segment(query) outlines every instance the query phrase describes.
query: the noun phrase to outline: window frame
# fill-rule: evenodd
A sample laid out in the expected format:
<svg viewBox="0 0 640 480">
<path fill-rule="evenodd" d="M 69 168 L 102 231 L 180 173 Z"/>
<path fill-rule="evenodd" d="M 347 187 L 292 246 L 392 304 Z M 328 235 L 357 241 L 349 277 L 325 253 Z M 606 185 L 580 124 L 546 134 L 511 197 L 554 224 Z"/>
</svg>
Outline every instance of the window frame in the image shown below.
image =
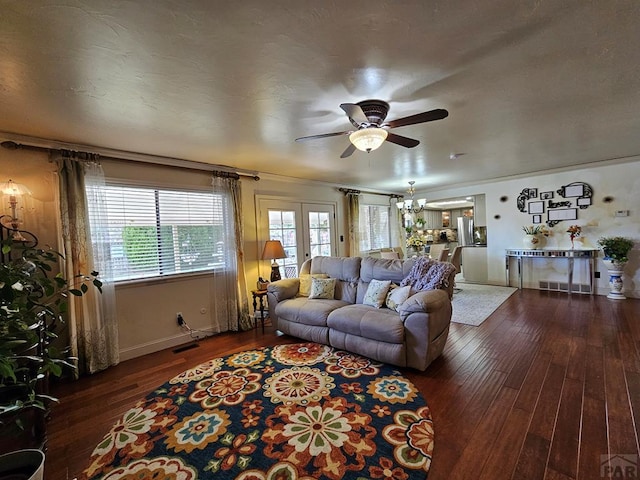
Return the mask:
<svg viewBox="0 0 640 480">
<path fill-rule="evenodd" d="M 358 228 L 359 232 L 359 251 L 364 252 L 386 248 L 392 248 L 392 227 L 391 229 L 392 216 L 391 207 L 388 205 L 384 205 L 372 203 L 360 203 L 359 208 Z M 377 246 L 368 245 L 369 248 L 364 248 L 363 240 L 368 230 L 371 236 L 366 238 L 373 238 L 376 232 L 371 232 L 371 208 L 386 209 L 387 213 L 387 226 L 386 237 L 387 245 Z M 363 212 L 366 209 L 366 224 L 362 224 Z"/>
<path fill-rule="evenodd" d="M 223 196 L 223 206 L 221 212 L 225 220 L 229 217 L 228 210 L 224 206 L 229 200 L 226 192 L 215 192 L 211 186 L 199 186 L 180 184 L 176 184 L 161 182 L 148 182 L 137 180 L 109 177 L 105 179 L 105 187 L 116 187 L 151 190 L 155 192 L 167 191 L 187 194 L 191 193 L 208 195 L 212 196 L 219 195 Z M 224 272 L 226 269 L 225 265 L 215 265 L 208 268 L 178 272 L 163 273 L 140 277 L 132 278 L 108 279 L 118 286 L 130 285 L 151 284 L 168 281 L 173 282 L 191 278 L 207 276 L 217 272 Z M 156 207 L 156 226 L 159 213 Z M 112 268 L 116 267 L 110 259 Z M 170 223 L 165 225 L 173 225 Z"/>
</svg>

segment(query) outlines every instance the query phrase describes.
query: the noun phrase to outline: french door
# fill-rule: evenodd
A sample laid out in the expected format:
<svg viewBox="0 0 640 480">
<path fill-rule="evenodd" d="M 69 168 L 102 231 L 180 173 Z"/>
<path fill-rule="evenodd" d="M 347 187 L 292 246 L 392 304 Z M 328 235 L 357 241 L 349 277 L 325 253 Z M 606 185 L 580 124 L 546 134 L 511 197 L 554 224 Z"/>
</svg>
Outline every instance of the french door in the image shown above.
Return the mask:
<svg viewBox="0 0 640 480">
<path fill-rule="evenodd" d="M 260 237 L 264 242 L 268 239 L 281 241 L 288 258 L 278 260 L 282 277 L 289 278 L 298 276 L 299 267 L 306 259 L 321 255 L 326 256 L 335 256 L 337 252 L 335 236 L 335 205 L 318 203 L 300 203 L 280 200 L 266 199 L 259 199 L 259 206 L 260 217 L 259 222 Z"/>
</svg>

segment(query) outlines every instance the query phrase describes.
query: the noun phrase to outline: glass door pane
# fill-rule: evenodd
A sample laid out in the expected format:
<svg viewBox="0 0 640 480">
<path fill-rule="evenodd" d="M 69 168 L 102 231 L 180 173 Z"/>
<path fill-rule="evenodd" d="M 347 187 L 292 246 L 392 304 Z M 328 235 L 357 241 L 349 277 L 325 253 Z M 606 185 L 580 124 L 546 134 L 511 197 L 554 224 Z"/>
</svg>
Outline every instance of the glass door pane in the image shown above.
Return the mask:
<svg viewBox="0 0 640 480">
<path fill-rule="evenodd" d="M 332 256 L 336 255 L 336 251 L 334 242 L 335 220 L 334 209 L 332 205 L 315 205 L 307 204 L 303 206 L 303 210 L 306 214 L 307 223 L 306 230 L 308 233 L 308 238 L 304 240 L 308 242 L 308 258 L 312 258 L 316 256 Z"/>
<path fill-rule="evenodd" d="M 335 235 L 335 206 L 328 204 L 306 204 L 281 200 L 264 198 L 259 200 L 260 221 L 259 238 L 262 247 L 266 240 L 280 240 L 288 258 L 277 260 L 282 278 L 298 277 L 300 267 L 304 261 L 315 256 L 337 256 L 337 251 Z M 260 274 L 270 276 L 265 270 L 268 264 L 261 261 Z"/>
<path fill-rule="evenodd" d="M 295 210 L 284 210 L 268 209 L 268 215 L 269 227 L 268 232 L 270 240 L 280 240 L 286 253 L 287 257 L 276 261 L 280 266 L 280 270 L 282 278 L 293 278 L 298 276 L 298 246 L 296 224 L 296 214 Z"/>
</svg>

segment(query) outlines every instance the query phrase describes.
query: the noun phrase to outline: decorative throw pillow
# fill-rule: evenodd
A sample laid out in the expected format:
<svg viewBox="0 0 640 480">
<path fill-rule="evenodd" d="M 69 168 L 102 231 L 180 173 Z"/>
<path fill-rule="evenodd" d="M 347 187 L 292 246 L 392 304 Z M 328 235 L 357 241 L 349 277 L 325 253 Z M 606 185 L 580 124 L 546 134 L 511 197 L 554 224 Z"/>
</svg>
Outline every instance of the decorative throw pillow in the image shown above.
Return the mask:
<svg viewBox="0 0 640 480">
<path fill-rule="evenodd" d="M 411 286 L 408 285 L 403 287 L 397 287 L 390 289 L 386 297 L 385 303 L 387 308 L 392 309 L 398 311 L 401 304 L 408 299 L 411 294 Z"/>
<path fill-rule="evenodd" d="M 298 294 L 298 296 L 302 296 L 307 297 L 310 295 L 312 278 L 323 278 L 325 279 L 330 277 L 326 274 L 302 274 L 299 276 L 300 284 Z"/>
<path fill-rule="evenodd" d="M 385 281 L 377 280 L 373 279 L 369 284 L 363 300 L 363 304 L 373 306 L 380 309 L 383 305 L 391 284 L 391 281 Z"/>
<path fill-rule="evenodd" d="M 335 290 L 336 278 L 317 278 L 311 277 L 311 288 L 309 296 L 310 299 L 333 299 Z"/>
</svg>

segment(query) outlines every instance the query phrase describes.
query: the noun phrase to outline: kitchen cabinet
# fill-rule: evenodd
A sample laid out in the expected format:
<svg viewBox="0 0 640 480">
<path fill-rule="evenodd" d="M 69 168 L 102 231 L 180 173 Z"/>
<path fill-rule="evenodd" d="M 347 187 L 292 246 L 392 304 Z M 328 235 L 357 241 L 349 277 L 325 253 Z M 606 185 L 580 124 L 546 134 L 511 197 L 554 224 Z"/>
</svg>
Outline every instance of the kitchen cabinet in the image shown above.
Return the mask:
<svg viewBox="0 0 640 480">
<path fill-rule="evenodd" d="M 429 230 L 438 229 L 442 228 L 442 212 L 439 210 L 425 210 L 423 213 L 423 217 L 425 220 L 425 229 Z"/>
<path fill-rule="evenodd" d="M 483 226 L 486 227 L 486 200 L 484 194 L 480 194 L 475 196 L 474 207 L 474 225 L 479 227 Z"/>
</svg>

